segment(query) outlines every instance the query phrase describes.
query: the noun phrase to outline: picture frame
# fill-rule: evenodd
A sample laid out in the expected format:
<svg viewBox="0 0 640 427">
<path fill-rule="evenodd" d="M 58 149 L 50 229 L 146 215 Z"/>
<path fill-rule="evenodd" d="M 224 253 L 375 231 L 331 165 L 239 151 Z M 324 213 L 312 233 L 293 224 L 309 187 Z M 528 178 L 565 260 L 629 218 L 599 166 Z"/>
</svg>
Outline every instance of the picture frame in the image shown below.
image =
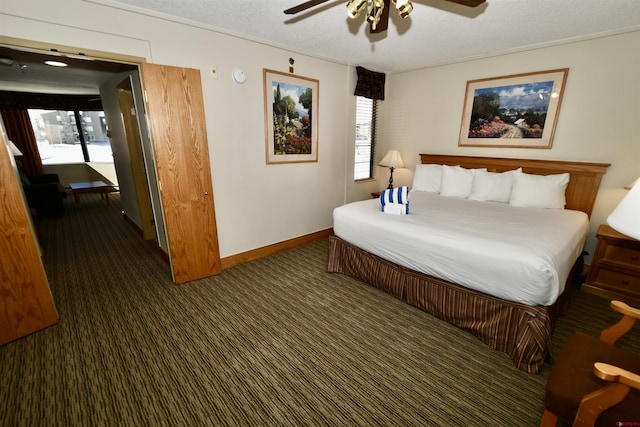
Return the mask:
<svg viewBox="0 0 640 427">
<path fill-rule="evenodd" d="M 318 162 L 318 138 L 319 120 L 318 116 L 319 92 L 319 81 L 314 79 L 263 68 L 264 100 L 266 147 L 266 164 L 273 164 L 307 162 Z"/>
<path fill-rule="evenodd" d="M 467 81 L 462 119 L 458 145 L 472 147 L 495 147 L 534 148 L 551 149 L 569 68 L 559 69 L 519 74 Z"/>
</svg>

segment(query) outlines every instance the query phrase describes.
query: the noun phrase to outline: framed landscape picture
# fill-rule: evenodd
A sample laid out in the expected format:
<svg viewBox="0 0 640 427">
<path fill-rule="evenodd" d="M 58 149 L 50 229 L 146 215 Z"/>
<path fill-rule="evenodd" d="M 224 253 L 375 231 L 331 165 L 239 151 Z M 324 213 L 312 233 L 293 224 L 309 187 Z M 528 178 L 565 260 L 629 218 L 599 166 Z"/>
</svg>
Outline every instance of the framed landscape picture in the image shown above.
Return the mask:
<svg viewBox="0 0 640 427">
<path fill-rule="evenodd" d="M 308 78 L 266 69 L 263 69 L 266 146 L 266 164 L 305 162 L 318 162 L 318 107 L 319 81 Z"/>
<path fill-rule="evenodd" d="M 551 148 L 569 68 L 467 81 L 465 100 L 458 146 L 509 147 L 532 148 Z"/>
</svg>

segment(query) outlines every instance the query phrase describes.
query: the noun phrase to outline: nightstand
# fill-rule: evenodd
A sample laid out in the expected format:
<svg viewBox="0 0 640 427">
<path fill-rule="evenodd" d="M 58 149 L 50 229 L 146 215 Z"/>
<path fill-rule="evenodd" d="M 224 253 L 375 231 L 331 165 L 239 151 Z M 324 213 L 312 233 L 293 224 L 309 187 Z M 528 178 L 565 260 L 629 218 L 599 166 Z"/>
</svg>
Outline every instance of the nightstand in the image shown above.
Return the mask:
<svg viewBox="0 0 640 427">
<path fill-rule="evenodd" d="M 605 297 L 622 301 L 635 306 L 640 305 L 640 241 L 626 236 L 605 225 L 601 225 L 597 232 L 598 241 L 587 279 L 582 287 L 585 291 Z"/>
<path fill-rule="evenodd" d="M 381 191 L 376 191 L 378 192 L 373 192 L 371 193 L 371 197 L 375 199 L 375 198 L 379 198 L 381 194 Z"/>
</svg>

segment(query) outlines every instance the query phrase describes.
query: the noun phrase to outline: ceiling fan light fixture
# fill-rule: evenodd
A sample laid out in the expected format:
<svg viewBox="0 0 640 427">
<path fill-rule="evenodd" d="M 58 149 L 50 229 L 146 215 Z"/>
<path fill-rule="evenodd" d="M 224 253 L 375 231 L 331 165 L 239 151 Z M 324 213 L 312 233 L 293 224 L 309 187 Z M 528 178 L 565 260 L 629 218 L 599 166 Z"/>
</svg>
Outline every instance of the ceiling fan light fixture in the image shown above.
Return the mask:
<svg viewBox="0 0 640 427">
<path fill-rule="evenodd" d="M 405 18 L 413 11 L 413 6 L 410 0 L 392 0 L 395 5 L 399 16 L 404 19 Z"/>
<path fill-rule="evenodd" d="M 372 0 L 367 16 L 367 20 L 371 25 L 372 30 L 375 30 L 377 26 L 380 21 L 382 13 L 384 8 L 384 4 L 383 0 Z"/>
<path fill-rule="evenodd" d="M 351 18 L 355 18 L 359 16 L 362 11 L 366 8 L 368 1 L 369 0 L 350 0 L 347 4 L 348 16 Z"/>
</svg>

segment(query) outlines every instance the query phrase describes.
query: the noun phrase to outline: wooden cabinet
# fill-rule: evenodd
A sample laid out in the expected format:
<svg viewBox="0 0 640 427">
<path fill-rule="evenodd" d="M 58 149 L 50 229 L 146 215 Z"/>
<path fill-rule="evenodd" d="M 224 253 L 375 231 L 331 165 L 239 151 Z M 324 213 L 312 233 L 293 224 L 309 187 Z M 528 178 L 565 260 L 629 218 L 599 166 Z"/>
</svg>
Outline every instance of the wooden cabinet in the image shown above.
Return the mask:
<svg viewBox="0 0 640 427">
<path fill-rule="evenodd" d="M 582 288 L 586 291 L 608 298 L 617 299 L 632 305 L 640 306 L 640 241 L 631 238 L 619 233 L 607 225 L 601 225 L 597 233 L 598 241 L 587 279 Z"/>
</svg>

